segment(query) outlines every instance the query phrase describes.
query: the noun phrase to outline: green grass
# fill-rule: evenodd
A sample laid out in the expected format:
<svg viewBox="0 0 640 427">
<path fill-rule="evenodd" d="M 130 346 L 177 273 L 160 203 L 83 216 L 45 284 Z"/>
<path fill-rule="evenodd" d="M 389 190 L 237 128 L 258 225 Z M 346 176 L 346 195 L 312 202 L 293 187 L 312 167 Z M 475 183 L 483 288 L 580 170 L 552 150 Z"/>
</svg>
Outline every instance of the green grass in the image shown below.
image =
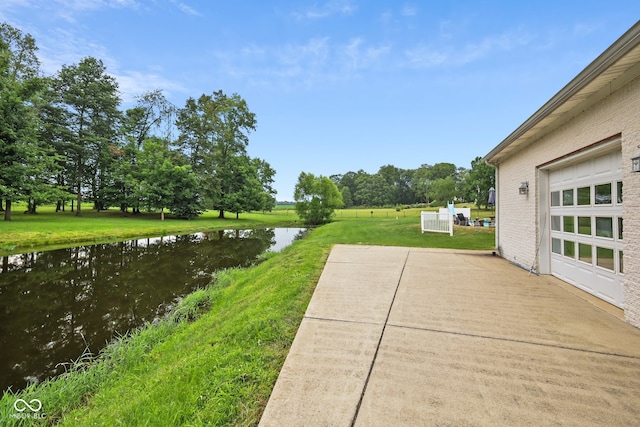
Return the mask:
<svg viewBox="0 0 640 427">
<path fill-rule="evenodd" d="M 145 213 L 138 215 L 123 215 L 118 209 L 96 212 L 87 208 L 79 218 L 69 211 L 56 213 L 53 206 L 38 207 L 38 214 L 32 215 L 22 214 L 24 206 L 15 204 L 11 221 L 0 220 L 0 256 L 43 249 L 51 249 L 82 244 L 101 243 L 141 237 L 191 233 L 224 229 L 245 229 L 271 227 L 296 227 L 303 226 L 291 206 L 281 206 L 272 212 L 262 212 L 242 213 L 237 220 L 234 214 L 227 214 L 227 219 L 219 219 L 217 211 L 207 211 L 197 219 L 186 221 L 169 217 L 164 221 L 160 221 L 158 213 Z M 405 229 L 404 225 L 408 224 L 419 230 L 419 218 L 421 209 L 360 209 L 341 209 L 336 212 L 335 221 L 356 220 L 358 225 L 352 230 L 346 232 L 355 238 L 349 243 L 360 243 L 355 236 L 363 234 L 362 226 L 366 228 L 365 233 L 377 232 L 379 239 L 376 244 L 394 244 L 395 236 L 388 235 L 390 231 L 404 230 L 408 246 L 420 246 L 424 240 L 415 234 L 412 227 Z M 447 235 L 434 240 L 435 247 L 447 247 L 451 242 Z M 472 216 L 487 217 L 491 215 L 490 211 L 472 209 Z M 461 236 L 466 231 L 459 231 L 454 236 L 454 241 L 464 240 Z M 398 218 L 396 225 L 381 221 Z M 461 248 L 468 243 L 475 243 L 460 241 Z M 377 231 L 372 225 L 382 225 Z M 442 241 L 436 244 L 435 240 Z"/>
<path fill-rule="evenodd" d="M 438 247 L 491 250 L 493 246 L 493 229 L 457 226 L 453 236 L 431 233 L 420 234 L 419 211 L 407 210 L 396 217 L 386 215 L 382 209 L 367 216 L 341 215 L 332 223 L 316 229 L 280 253 L 267 253 L 258 265 L 248 269 L 232 269 L 216 274 L 210 286 L 186 297 L 166 320 L 139 330 L 109 346 L 97 359 L 85 357 L 77 361 L 75 368 L 60 378 L 31 387 L 16 395 L 5 393 L 0 401 L 0 425 L 21 425 L 12 406 L 16 398 L 41 400 L 46 417 L 45 423 L 75 426 L 106 425 L 140 426 L 145 425 L 254 425 L 258 422 L 307 306 L 332 245 L 339 243 Z M 29 425 L 34 420 L 22 420 L 22 424 Z"/>
<path fill-rule="evenodd" d="M 124 215 L 117 209 L 103 211 L 83 210 L 82 216 L 77 217 L 71 212 L 56 212 L 53 206 L 39 207 L 37 215 L 22 214 L 24 206 L 14 207 L 11 221 L 0 220 L 0 256 L 45 248 L 49 249 L 81 244 L 100 243 L 140 237 L 180 234 L 225 229 L 244 229 L 274 227 L 280 226 L 284 227 L 301 226 L 297 216 L 292 210 L 281 210 L 263 213 L 241 213 L 239 219 L 235 219 L 235 214 L 227 214 L 227 219 L 219 219 L 217 211 L 209 211 L 194 220 L 179 220 L 169 216 L 162 222 L 158 213 L 145 213 L 138 215 Z"/>
<path fill-rule="evenodd" d="M 345 212 L 341 217 L 339 212 L 334 222 L 320 228 L 320 238 L 326 234 L 326 239 L 333 243 L 354 244 L 367 244 L 391 246 L 427 247 L 440 248 L 485 250 L 494 248 L 494 229 L 487 227 L 464 227 L 454 226 L 454 233 L 452 237 L 445 233 L 421 233 L 420 218 L 420 210 L 411 209 L 404 212 L 389 211 L 389 217 L 384 210 L 375 211 L 371 216 L 371 210 L 361 212 L 368 214 L 364 218 L 360 214 L 356 219 L 350 211 L 348 217 Z"/>
</svg>

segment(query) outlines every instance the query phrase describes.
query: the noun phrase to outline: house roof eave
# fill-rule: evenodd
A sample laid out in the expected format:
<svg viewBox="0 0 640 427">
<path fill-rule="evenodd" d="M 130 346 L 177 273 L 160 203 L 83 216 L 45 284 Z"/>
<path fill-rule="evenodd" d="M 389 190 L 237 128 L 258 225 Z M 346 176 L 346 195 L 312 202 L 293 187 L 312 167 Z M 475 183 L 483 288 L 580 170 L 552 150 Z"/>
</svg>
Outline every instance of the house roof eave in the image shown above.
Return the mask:
<svg viewBox="0 0 640 427">
<path fill-rule="evenodd" d="M 565 122 L 576 114 L 576 109 L 582 111 L 587 103 L 593 103 L 593 99 L 596 95 L 601 98 L 607 95 L 610 91 L 603 90 L 611 87 L 613 81 L 619 78 L 629 70 L 633 70 L 634 76 L 627 76 L 625 80 L 640 75 L 640 67 L 635 67 L 640 61 L 640 20 L 615 42 L 530 117 L 501 142 L 484 157 L 485 162 L 496 165 L 513 151 L 530 141 L 537 139 L 547 132 Z"/>
</svg>

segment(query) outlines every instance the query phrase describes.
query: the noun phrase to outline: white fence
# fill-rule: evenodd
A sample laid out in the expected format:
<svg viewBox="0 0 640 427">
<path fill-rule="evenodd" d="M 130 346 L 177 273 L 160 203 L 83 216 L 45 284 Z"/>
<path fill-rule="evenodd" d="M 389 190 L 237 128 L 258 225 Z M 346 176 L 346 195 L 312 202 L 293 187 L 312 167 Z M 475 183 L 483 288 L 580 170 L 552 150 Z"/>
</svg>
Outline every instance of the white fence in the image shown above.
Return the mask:
<svg viewBox="0 0 640 427">
<path fill-rule="evenodd" d="M 421 229 L 423 234 L 425 231 L 434 232 L 449 233 L 451 237 L 453 234 L 453 217 L 450 212 L 443 213 L 435 212 L 429 212 L 421 211 Z"/>
</svg>

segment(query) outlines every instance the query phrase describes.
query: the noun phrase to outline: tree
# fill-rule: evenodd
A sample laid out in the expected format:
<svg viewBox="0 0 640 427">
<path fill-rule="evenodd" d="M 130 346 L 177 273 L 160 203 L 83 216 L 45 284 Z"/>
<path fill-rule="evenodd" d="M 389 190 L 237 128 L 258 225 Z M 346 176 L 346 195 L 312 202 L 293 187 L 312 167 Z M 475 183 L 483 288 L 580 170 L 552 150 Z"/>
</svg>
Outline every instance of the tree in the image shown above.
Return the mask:
<svg viewBox="0 0 640 427">
<path fill-rule="evenodd" d="M 136 97 L 137 104 L 133 108 L 126 110 L 123 118 L 121 130 L 124 139 L 122 148 L 118 152 L 116 167 L 117 171 L 117 178 L 114 186 L 118 191 L 115 201 L 123 212 L 127 212 L 130 206 L 134 213 L 139 213 L 141 201 L 140 176 L 138 161 L 145 139 L 156 138 L 166 142 L 165 146 L 169 146 L 171 131 L 175 117 L 176 109 L 163 95 L 160 89 L 148 92 Z"/>
<path fill-rule="evenodd" d="M 161 220 L 164 220 L 164 208 L 168 209 L 178 217 L 188 219 L 198 216 L 201 212 L 200 200 L 198 192 L 198 182 L 190 166 L 177 161 L 177 153 L 172 153 L 161 139 L 148 139 L 144 141 L 139 161 L 140 173 L 140 194 L 148 209 L 160 209 Z"/>
<path fill-rule="evenodd" d="M 414 191 L 412 189 L 412 185 L 413 171 L 398 168 L 392 165 L 385 165 L 379 169 L 378 173 L 386 182 L 389 186 L 391 193 L 388 198 L 392 204 L 407 204 L 412 203 L 415 197 Z"/>
<path fill-rule="evenodd" d="M 477 207 L 488 206 L 489 191 L 491 187 L 495 187 L 495 169 L 483 161 L 481 157 L 476 157 L 471 163 L 471 169 L 469 170 L 462 183 L 462 190 L 468 200 L 475 200 Z"/>
<path fill-rule="evenodd" d="M 362 170 L 356 172 L 350 171 L 344 174 L 334 175 L 330 177 L 336 184 L 340 189 L 345 187 L 349 188 L 349 190 L 352 196 L 357 190 L 356 178 L 361 174 L 367 173 Z"/>
<path fill-rule="evenodd" d="M 344 206 L 348 208 L 352 206 L 353 205 L 351 193 L 351 192 L 349 188 L 350 187 L 344 186 L 341 191 L 341 193 L 343 201 Z"/>
<path fill-rule="evenodd" d="M 425 203 L 430 203 L 430 197 L 429 195 L 431 187 L 432 180 L 429 171 L 428 167 L 422 166 L 420 168 L 416 169 L 413 175 L 412 180 L 412 188 L 416 196 L 417 201 Z"/>
<path fill-rule="evenodd" d="M 267 162 L 260 159 L 252 159 L 248 156 L 238 156 L 231 159 L 231 168 L 233 175 L 232 179 L 228 181 L 229 186 L 226 190 L 226 196 L 222 201 L 221 208 L 226 211 L 235 213 L 237 218 L 239 213 L 254 210 L 271 210 L 275 204 L 275 191 L 272 187 L 274 171 Z"/>
<path fill-rule="evenodd" d="M 59 106 L 64 110 L 64 120 L 69 133 L 66 148 L 66 155 L 72 160 L 77 202 L 76 215 L 81 215 L 81 206 L 83 190 L 88 188 L 98 208 L 102 208 L 99 193 L 111 183 L 107 175 L 112 159 L 108 148 L 115 136 L 115 125 L 120 116 L 117 108 L 120 101 L 117 92 L 118 86 L 114 78 L 106 74 L 106 69 L 102 61 L 90 57 L 82 59 L 78 65 L 65 66 L 59 71 L 54 81 Z M 85 181 L 89 176 L 89 187 Z"/>
<path fill-rule="evenodd" d="M 428 168 L 430 177 L 431 180 L 444 179 L 448 177 L 452 177 L 455 181 L 457 177 L 457 169 L 455 165 L 451 163 L 446 163 L 440 162 L 442 163 L 437 163 L 432 166 Z"/>
<path fill-rule="evenodd" d="M 343 205 L 342 196 L 336 185 L 330 178 L 322 176 L 317 177 L 310 173 L 301 172 L 294 190 L 294 198 L 296 202 L 295 208 L 298 215 L 309 225 L 317 225 L 329 222 L 334 214 L 334 210 Z"/>
<path fill-rule="evenodd" d="M 431 184 L 430 197 L 439 205 L 444 206 L 448 202 L 453 202 L 456 196 L 456 183 L 453 177 L 448 176 L 444 178 L 435 179 Z"/>
<path fill-rule="evenodd" d="M 274 179 L 276 172 L 267 161 L 257 158 L 255 158 L 250 160 L 254 165 L 257 172 L 258 179 L 261 185 L 262 189 L 260 197 L 261 197 L 262 201 L 259 209 L 265 211 L 271 211 L 276 205 L 276 200 L 275 196 L 277 192 L 273 187 Z"/>
<path fill-rule="evenodd" d="M 45 78 L 45 89 L 43 93 L 43 102 L 38 108 L 41 121 L 40 136 L 40 140 L 54 149 L 56 154 L 55 167 L 55 175 L 52 179 L 58 191 L 56 211 L 65 210 L 65 203 L 73 199 L 73 195 L 71 191 L 71 184 L 73 181 L 72 167 L 71 160 L 68 156 L 68 143 L 71 139 L 69 130 L 66 125 L 65 115 L 65 111 L 57 102 L 58 97 L 55 91 L 53 79 L 49 78 Z"/>
<path fill-rule="evenodd" d="M 207 208 L 218 209 L 220 218 L 224 218 L 225 210 L 229 203 L 227 197 L 233 197 L 229 191 L 234 188 L 235 174 L 233 168 L 236 163 L 234 159 L 240 156 L 245 156 L 249 133 L 256 128 L 255 115 L 249 110 L 245 100 L 238 95 L 227 96 L 221 90 L 209 95 L 203 95 L 197 100 L 189 97 L 185 107 L 179 111 L 176 124 L 181 133 L 178 142 L 180 146 L 189 157 L 191 165 L 199 180 Z"/>
<path fill-rule="evenodd" d="M 150 137 L 155 136 L 165 140 L 169 140 L 171 136 L 171 128 L 173 124 L 176 112 L 176 107 L 167 100 L 160 89 L 146 92 L 135 98 L 137 102 L 136 106 L 126 111 L 123 123 L 123 131 L 129 141 L 134 143 L 140 149 L 143 142 Z"/>
<path fill-rule="evenodd" d="M 383 206 L 392 203 L 393 191 L 393 186 L 388 184 L 382 176 L 378 174 L 374 174 L 360 173 L 356 179 L 357 189 L 353 197 L 357 204 L 363 206 Z"/>
<path fill-rule="evenodd" d="M 34 39 L 29 35 L 23 35 L 21 31 L 2 22 L 0 26 L 0 201 L 5 199 L 5 208 L 4 220 L 11 220 L 11 205 L 14 200 L 29 200 L 30 211 L 35 212 L 36 203 L 55 197 L 56 189 L 49 179 L 54 172 L 56 159 L 52 148 L 39 138 L 40 120 L 39 107 L 43 102 L 42 97 L 45 80 L 39 77 L 39 63 L 35 53 L 37 49 Z"/>
</svg>

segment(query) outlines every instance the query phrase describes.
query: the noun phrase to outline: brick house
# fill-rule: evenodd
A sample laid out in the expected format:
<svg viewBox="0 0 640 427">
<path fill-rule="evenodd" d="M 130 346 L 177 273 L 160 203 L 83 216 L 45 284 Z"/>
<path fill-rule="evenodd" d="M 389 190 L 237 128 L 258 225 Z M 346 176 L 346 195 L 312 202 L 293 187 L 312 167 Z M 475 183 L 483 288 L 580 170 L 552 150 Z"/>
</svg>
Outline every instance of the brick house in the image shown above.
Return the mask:
<svg viewBox="0 0 640 427">
<path fill-rule="evenodd" d="M 536 273 L 553 275 L 622 309 L 627 322 L 640 328 L 640 20 L 486 156 L 485 161 L 496 167 L 496 245 L 501 255 L 512 262 Z"/>
</svg>

